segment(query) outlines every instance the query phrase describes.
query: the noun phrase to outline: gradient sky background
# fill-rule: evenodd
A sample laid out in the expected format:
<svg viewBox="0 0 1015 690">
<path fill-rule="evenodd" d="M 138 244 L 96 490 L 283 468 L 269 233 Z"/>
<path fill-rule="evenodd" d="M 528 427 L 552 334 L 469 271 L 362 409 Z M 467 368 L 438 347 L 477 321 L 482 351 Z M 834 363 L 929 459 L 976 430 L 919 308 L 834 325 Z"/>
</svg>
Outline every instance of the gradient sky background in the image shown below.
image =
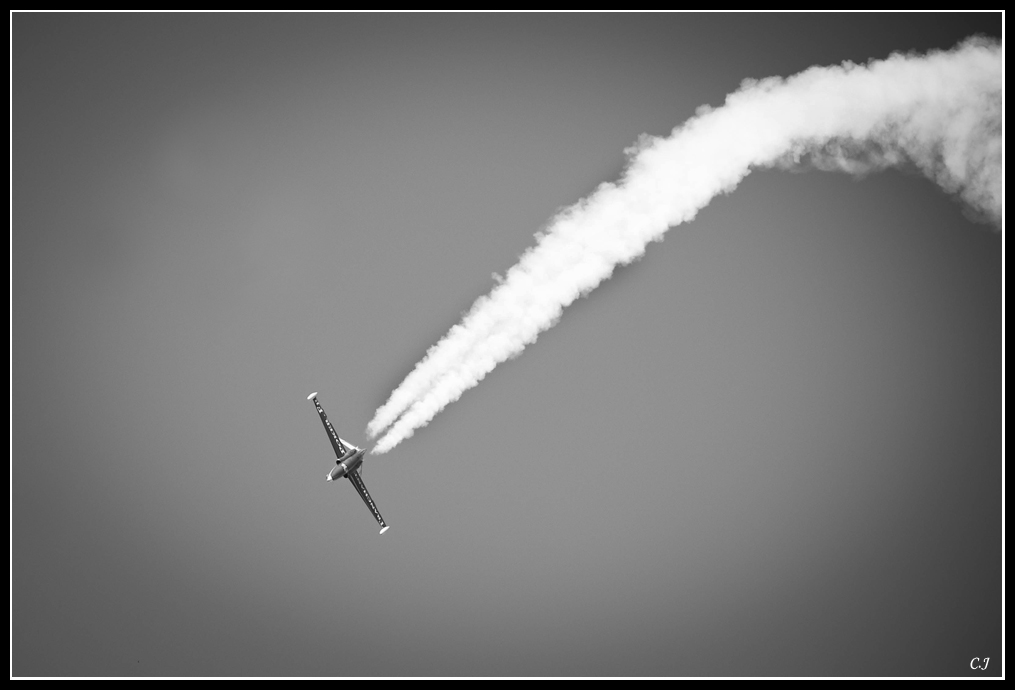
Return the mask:
<svg viewBox="0 0 1015 690">
<path fill-rule="evenodd" d="M 307 394 L 314 390 L 343 437 L 364 446 L 366 422 L 408 371 L 517 258 L 552 215 L 622 173 L 626 149 L 643 133 L 666 135 L 704 104 L 717 105 L 746 78 L 791 75 L 809 67 L 952 46 L 972 33 L 1001 37 L 1001 15 L 216 15 L 14 14 L 12 20 L 12 674 L 17 675 L 990 675 L 1001 673 L 1001 235 L 918 174 L 890 171 L 856 180 L 842 174 L 759 171 L 566 311 L 561 322 L 393 452 L 368 461 L 365 480 L 391 529 L 382 537 L 349 482 L 324 483 L 334 455 Z M 987 672 L 970 670 L 972 657 L 992 657 Z"/>
</svg>

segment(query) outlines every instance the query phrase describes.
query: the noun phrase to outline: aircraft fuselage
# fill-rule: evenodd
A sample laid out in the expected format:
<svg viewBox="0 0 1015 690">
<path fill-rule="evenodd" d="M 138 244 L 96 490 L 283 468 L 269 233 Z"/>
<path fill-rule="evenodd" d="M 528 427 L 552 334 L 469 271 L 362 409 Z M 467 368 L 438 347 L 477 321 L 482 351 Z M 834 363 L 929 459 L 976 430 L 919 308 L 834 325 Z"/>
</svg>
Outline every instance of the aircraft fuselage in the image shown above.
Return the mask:
<svg viewBox="0 0 1015 690">
<path fill-rule="evenodd" d="M 357 469 L 362 465 L 365 450 L 359 449 L 338 462 L 327 476 L 327 481 L 332 481 L 348 475 Z"/>
</svg>

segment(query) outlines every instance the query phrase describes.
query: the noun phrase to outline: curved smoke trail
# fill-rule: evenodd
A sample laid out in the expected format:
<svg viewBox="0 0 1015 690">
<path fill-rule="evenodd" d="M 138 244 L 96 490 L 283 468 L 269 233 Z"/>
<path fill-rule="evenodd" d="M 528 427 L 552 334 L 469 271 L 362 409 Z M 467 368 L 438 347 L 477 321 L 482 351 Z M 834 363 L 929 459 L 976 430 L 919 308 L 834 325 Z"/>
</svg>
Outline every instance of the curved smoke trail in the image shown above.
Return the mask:
<svg viewBox="0 0 1015 690">
<path fill-rule="evenodd" d="M 629 153 L 632 158 L 620 182 L 603 184 L 589 197 L 560 213 L 491 293 L 478 299 L 466 316 L 423 359 L 377 411 L 367 430 L 371 438 L 388 429 L 372 452 L 387 452 L 485 377 L 499 363 L 517 355 L 559 319 L 563 308 L 610 276 L 615 266 L 638 259 L 650 241 L 659 240 L 669 227 L 689 221 L 718 194 L 731 191 L 754 167 L 793 166 L 804 157 L 819 167 L 856 173 L 910 161 L 948 192 L 955 193 L 979 213 L 1000 224 L 1002 209 L 1002 54 L 998 43 L 971 38 L 951 51 L 918 56 L 897 55 L 870 64 L 812 68 L 790 78 L 746 82 L 718 109 L 705 108 L 666 138 L 645 137 Z"/>
</svg>

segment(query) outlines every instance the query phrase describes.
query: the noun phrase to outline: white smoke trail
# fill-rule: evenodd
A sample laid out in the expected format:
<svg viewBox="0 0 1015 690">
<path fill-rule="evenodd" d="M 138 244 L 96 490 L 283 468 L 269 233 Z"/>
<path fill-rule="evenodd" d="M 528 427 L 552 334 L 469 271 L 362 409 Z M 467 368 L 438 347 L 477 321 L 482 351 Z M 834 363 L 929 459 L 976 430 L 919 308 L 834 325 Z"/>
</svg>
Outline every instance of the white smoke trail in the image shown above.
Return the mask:
<svg viewBox="0 0 1015 690">
<path fill-rule="evenodd" d="M 661 239 L 667 228 L 690 220 L 718 194 L 730 191 L 755 167 L 796 165 L 804 157 L 821 168 L 857 173 L 910 161 L 946 190 L 957 194 L 979 213 L 1000 224 L 1002 210 L 1001 129 L 1002 54 L 998 43 L 972 38 L 951 51 L 918 56 L 897 55 L 861 67 L 848 62 L 840 67 L 811 68 L 793 77 L 748 81 L 718 109 L 705 108 L 666 138 L 645 137 L 629 153 L 631 160 L 619 184 L 604 183 L 589 197 L 559 214 L 489 295 L 480 298 L 463 319 L 423 359 L 377 411 L 367 430 L 371 438 L 388 429 L 372 452 L 387 452 L 476 384 L 499 363 L 517 355 L 560 317 L 563 308 L 610 276 L 615 266 L 640 258 L 648 242 Z"/>
</svg>

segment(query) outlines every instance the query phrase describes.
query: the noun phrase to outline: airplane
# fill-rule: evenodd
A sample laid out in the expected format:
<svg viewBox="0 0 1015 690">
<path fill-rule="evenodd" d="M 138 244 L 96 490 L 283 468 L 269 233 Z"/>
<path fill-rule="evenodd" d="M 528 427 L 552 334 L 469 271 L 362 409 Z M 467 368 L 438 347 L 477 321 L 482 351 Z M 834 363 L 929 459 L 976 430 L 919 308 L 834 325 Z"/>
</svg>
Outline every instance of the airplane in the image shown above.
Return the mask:
<svg viewBox="0 0 1015 690">
<path fill-rule="evenodd" d="M 339 437 L 327 417 L 317 398 L 318 392 L 313 392 L 306 398 L 313 401 L 328 434 L 337 457 L 337 466 L 330 471 L 327 476 L 327 481 L 331 482 L 344 476 L 350 480 L 380 526 L 380 534 L 384 534 L 389 528 L 383 519 L 369 493 L 361 477 L 361 468 L 366 451 L 351 444 Z"/>
</svg>

